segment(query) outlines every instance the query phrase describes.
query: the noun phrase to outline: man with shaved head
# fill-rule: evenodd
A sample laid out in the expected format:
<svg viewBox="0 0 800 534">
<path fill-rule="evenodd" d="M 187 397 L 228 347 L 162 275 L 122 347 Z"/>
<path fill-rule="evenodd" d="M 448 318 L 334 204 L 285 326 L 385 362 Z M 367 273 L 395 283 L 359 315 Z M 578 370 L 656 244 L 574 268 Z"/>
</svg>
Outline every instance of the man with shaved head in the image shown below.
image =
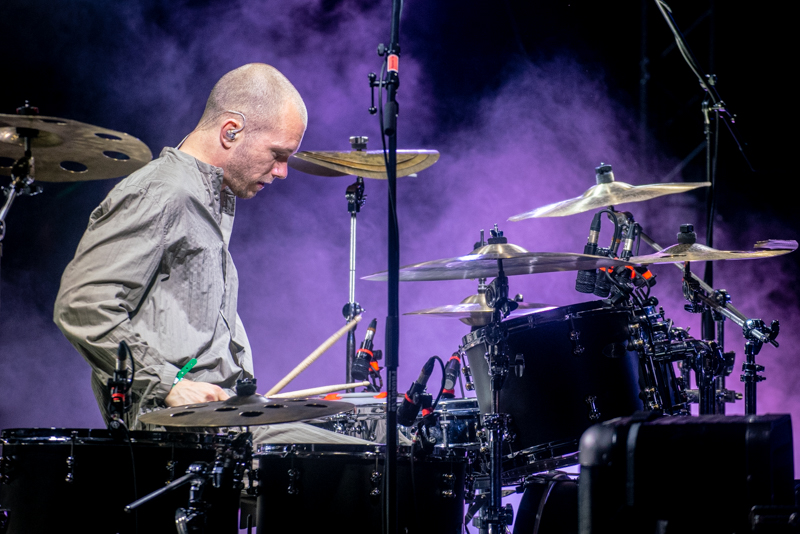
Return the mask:
<svg viewBox="0 0 800 534">
<path fill-rule="evenodd" d="M 53 320 L 92 367 L 92 387 L 104 417 L 108 420 L 109 396 L 105 382 L 113 375 L 118 347 L 123 340 L 131 349 L 135 371 L 132 392 L 133 409 L 124 418 L 130 429 L 145 428 L 137 419 L 144 412 L 160 407 L 223 400 L 233 394 L 237 379 L 253 377 L 252 354 L 246 334 L 237 312 L 238 277 L 228 249 L 237 198 L 250 199 L 273 180 L 286 178 L 288 158 L 299 149 L 307 124 L 307 110 L 298 92 L 280 71 L 266 64 L 247 64 L 224 75 L 214 87 L 197 127 L 175 148 L 165 148 L 158 158 L 120 182 L 93 212 L 75 256 L 63 274 Z M 179 371 L 193 358 L 198 361 L 182 380 L 175 380 Z"/>
</svg>

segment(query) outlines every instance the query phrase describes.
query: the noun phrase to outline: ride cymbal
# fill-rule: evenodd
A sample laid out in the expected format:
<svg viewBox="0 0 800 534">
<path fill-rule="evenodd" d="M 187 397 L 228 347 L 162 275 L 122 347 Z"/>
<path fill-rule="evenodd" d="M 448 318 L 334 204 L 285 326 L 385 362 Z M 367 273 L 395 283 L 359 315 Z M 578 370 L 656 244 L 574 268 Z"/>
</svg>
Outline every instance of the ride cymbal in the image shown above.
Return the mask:
<svg viewBox="0 0 800 534">
<path fill-rule="evenodd" d="M 72 120 L 38 115 L 18 115 L 0 114 L 0 174 L 10 174 L 13 163 L 24 155 L 24 142 L 23 133 L 31 134 L 31 150 L 35 163 L 34 180 L 44 182 L 70 182 L 118 178 L 129 174 L 142 167 L 152 159 L 152 152 L 142 141 L 128 134 Z"/>
<path fill-rule="evenodd" d="M 636 186 L 621 182 L 616 182 L 610 165 L 602 165 L 596 169 L 596 176 L 597 184 L 591 187 L 579 197 L 574 198 L 540 207 L 527 212 L 510 217 L 509 221 L 519 221 L 530 218 L 568 216 L 600 208 L 622 204 L 643 201 L 666 195 L 680 193 L 703 187 L 711 186 L 711 182 L 683 183 L 667 183 Z"/>
<path fill-rule="evenodd" d="M 798 242 L 793 240 L 768 240 L 759 242 L 753 247 L 758 250 L 746 251 L 735 251 L 719 250 L 696 243 L 688 244 L 677 244 L 667 247 L 660 251 L 649 255 L 631 257 L 628 262 L 643 265 L 666 263 L 731 260 L 760 259 L 774 257 L 790 253 L 798 248 Z"/>
<path fill-rule="evenodd" d="M 340 176 L 353 175 L 376 179 L 387 179 L 384 151 L 355 151 L 345 152 L 323 151 L 303 151 L 295 154 L 289 158 L 289 166 L 299 171 L 318 176 Z M 397 150 L 397 177 L 405 176 L 416 173 L 433 165 L 439 159 L 440 153 L 434 150 Z"/>
<path fill-rule="evenodd" d="M 399 274 L 399 281 L 424 281 L 472 279 L 496 277 L 499 273 L 498 260 L 502 260 L 502 266 L 506 276 L 516 275 L 593 269 L 605 267 L 632 265 L 625 261 L 590 255 L 571 253 L 530 252 L 523 248 L 513 244 L 503 243 L 486 245 L 478 248 L 468 255 L 419 263 L 400 267 Z M 385 281 L 389 278 L 386 270 L 361 278 L 373 281 Z"/>
<path fill-rule="evenodd" d="M 292 399 L 271 399 L 258 395 L 230 397 L 228 400 L 174 407 L 150 412 L 141 416 L 139 421 L 148 424 L 176 427 L 211 427 L 252 426 L 300 421 L 332 415 L 353 409 L 353 403 L 302 398 Z"/>
</svg>

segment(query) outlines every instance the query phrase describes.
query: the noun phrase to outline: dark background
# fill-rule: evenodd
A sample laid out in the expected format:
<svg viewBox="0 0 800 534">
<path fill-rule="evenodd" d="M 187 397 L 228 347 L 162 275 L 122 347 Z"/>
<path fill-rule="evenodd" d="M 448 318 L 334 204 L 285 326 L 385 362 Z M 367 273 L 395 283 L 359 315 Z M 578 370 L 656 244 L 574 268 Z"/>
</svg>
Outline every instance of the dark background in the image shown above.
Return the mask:
<svg viewBox="0 0 800 534">
<path fill-rule="evenodd" d="M 498 223 L 512 242 L 533 251 L 582 252 L 592 214 L 508 223 L 508 216 L 579 195 L 594 183 L 594 169 L 601 161 L 613 164 L 617 180 L 633 184 L 705 180 L 700 85 L 675 49 L 672 37 L 654 2 L 548 1 L 434 2 L 407 0 L 401 26 L 400 148 L 436 148 L 443 156 L 433 168 L 398 182 L 403 264 L 467 254 L 480 231 Z M 272 63 L 289 77 L 307 101 L 310 119 L 302 150 L 345 150 L 349 135 L 370 135 L 370 149 L 380 148 L 377 118 L 370 116 L 367 74 L 380 68 L 375 46 L 389 39 L 390 2 L 289 0 L 195 1 L 8 0 L 4 4 L 0 33 L 4 37 L 0 113 L 11 113 L 27 99 L 45 115 L 67 118 L 129 133 L 144 141 L 156 157 L 164 145 L 173 146 L 196 125 L 211 87 L 222 74 L 247 62 Z M 743 251 L 762 238 L 797 239 L 796 190 L 791 187 L 790 146 L 797 137 L 791 129 L 786 81 L 796 46 L 790 45 L 788 14 L 766 4 L 744 10 L 727 3 L 704 0 L 669 2 L 702 68 L 719 76 L 719 92 L 736 115 L 739 134 L 755 172 L 751 172 L 726 129 L 720 132 L 715 247 Z M 319 178 L 292 171 L 288 180 L 271 185 L 254 200 L 239 203 L 231 249 L 241 276 L 240 311 L 253 345 L 257 376 L 265 391 L 342 324 L 341 307 L 347 300 L 349 218 L 343 193 L 352 178 Z M 41 196 L 17 198 L 7 220 L 0 284 L 0 427 L 97 427 L 103 425 L 89 389 L 89 369 L 52 323 L 52 308 L 61 273 L 73 255 L 89 214 L 118 180 L 45 185 Z M 800 413 L 797 385 L 798 254 L 775 259 L 716 263 L 714 285 L 728 289 L 737 307 L 750 317 L 782 321 L 781 348 L 766 347 L 757 360 L 766 366 L 767 381 L 759 385 L 759 412 Z M 399 389 L 405 389 L 429 355 L 449 356 L 468 329 L 456 320 L 402 317 Z M 707 194 L 702 190 L 625 206 L 662 246 L 673 244 L 680 223 L 693 222 L 704 241 Z M 359 217 L 358 276 L 385 269 L 386 184 L 369 180 L 368 201 Z M 574 291 L 574 272 L 511 278 L 511 289 L 529 300 L 563 306 L 589 299 Z M 407 283 L 401 287 L 401 312 L 454 303 L 475 292 L 474 281 Z M 660 282 L 654 290 L 670 317 L 699 337 L 699 320 L 683 310 L 679 271 L 668 265 L 654 267 Z M 287 389 L 296 389 L 344 381 L 344 345 L 340 342 Z M 359 280 L 355 294 L 370 318 L 379 318 L 377 346 L 382 347 L 386 285 Z M 727 384 L 738 391 L 743 341 L 737 327 L 727 324 L 725 348 L 737 351 L 736 369 Z M 728 412 L 744 413 L 741 400 Z"/>
</svg>

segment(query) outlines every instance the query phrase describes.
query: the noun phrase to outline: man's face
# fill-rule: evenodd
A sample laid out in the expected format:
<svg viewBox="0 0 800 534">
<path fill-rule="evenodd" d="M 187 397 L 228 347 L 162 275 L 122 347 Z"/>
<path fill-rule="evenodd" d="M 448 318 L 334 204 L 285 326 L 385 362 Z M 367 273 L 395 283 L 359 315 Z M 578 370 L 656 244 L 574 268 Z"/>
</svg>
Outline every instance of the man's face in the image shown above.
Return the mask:
<svg viewBox="0 0 800 534">
<path fill-rule="evenodd" d="M 305 128 L 299 114 L 292 108 L 285 113 L 278 129 L 266 130 L 246 135 L 241 145 L 235 147 L 225 168 L 223 182 L 239 198 L 248 199 L 253 197 L 264 187 L 276 179 L 285 179 L 288 173 L 288 158 L 298 150 L 304 134 Z"/>
</svg>

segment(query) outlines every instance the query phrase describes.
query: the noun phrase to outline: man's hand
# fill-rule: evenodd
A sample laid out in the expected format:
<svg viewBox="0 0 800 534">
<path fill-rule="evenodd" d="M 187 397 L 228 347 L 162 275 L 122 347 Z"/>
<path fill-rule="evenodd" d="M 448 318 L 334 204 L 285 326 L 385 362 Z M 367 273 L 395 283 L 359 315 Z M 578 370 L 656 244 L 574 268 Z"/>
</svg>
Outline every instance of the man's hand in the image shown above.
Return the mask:
<svg viewBox="0 0 800 534">
<path fill-rule="evenodd" d="M 201 382 L 195 382 L 185 379 L 183 379 L 173 386 L 170 392 L 164 400 L 165 404 L 169 407 L 180 406 L 207 402 L 222 401 L 228 399 L 229 395 L 220 387 L 212 384 Z"/>
</svg>

